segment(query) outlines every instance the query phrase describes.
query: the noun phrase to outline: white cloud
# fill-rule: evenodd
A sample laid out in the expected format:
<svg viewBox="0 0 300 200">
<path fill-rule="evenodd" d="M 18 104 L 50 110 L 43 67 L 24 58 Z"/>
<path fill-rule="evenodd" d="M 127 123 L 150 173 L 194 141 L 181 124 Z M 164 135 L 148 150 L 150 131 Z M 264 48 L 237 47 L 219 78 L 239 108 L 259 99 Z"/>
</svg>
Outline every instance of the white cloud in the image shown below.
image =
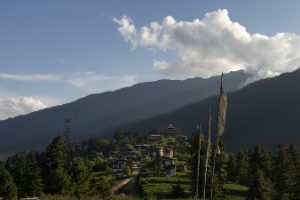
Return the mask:
<svg viewBox="0 0 300 200">
<path fill-rule="evenodd" d="M 124 87 L 130 86 L 136 83 L 137 79 L 135 75 L 126 75 L 110 76 L 102 74 L 98 74 L 94 72 L 77 72 L 72 74 L 72 77 L 68 79 L 68 83 L 69 83 L 74 86 L 82 89 L 88 92 L 94 93 L 95 92 L 101 92 L 105 91 L 118 89 Z"/>
<path fill-rule="evenodd" d="M 51 74 L 52 75 L 46 74 L 31 75 L 0 73 L 0 79 L 7 79 L 17 81 L 55 81 L 53 82 L 61 81 L 62 83 L 69 84 L 83 91 L 88 94 L 91 93 L 95 93 L 118 89 L 124 87 L 131 86 L 137 82 L 137 77 L 134 75 L 109 75 L 101 74 L 94 72 L 72 72 L 74 73 Z M 61 104 L 62 101 L 51 97 L 45 96 L 20 96 L 20 95 L 6 90 L 0 87 L 0 121 L 8 118 L 26 114 L 42 109 L 56 105 Z"/>
<path fill-rule="evenodd" d="M 25 114 L 42 109 L 43 109 L 50 106 L 51 105 L 48 105 L 43 101 L 34 97 L 18 97 L 20 98 L 15 97 L 17 98 L 4 99 L 0 98 L 0 111 L 1 109 L 0 116 L 0 120 L 3 120 L 10 117 L 16 117 L 14 116 Z"/>
<path fill-rule="evenodd" d="M 125 74 L 119 75 L 111 75 L 101 74 L 94 72 L 69 72 L 71 73 L 51 74 L 18 74 L 0 73 L 0 79 L 4 79 L 18 81 L 55 81 L 53 82 L 59 81 L 64 82 L 73 86 L 81 89 L 87 92 L 101 92 L 118 89 L 124 87 L 130 86 L 137 83 L 137 77 L 134 75 L 129 75 Z"/>
<path fill-rule="evenodd" d="M 125 40 L 131 43 L 133 48 L 139 47 L 158 50 L 163 52 L 171 50 L 177 52 L 177 60 L 155 60 L 153 65 L 155 69 L 166 77 L 175 78 L 180 78 L 198 76 L 205 77 L 242 69 L 253 75 L 251 81 L 280 74 L 280 73 L 294 70 L 300 66 L 300 36 L 292 33 L 279 33 L 271 37 L 260 34 L 252 34 L 248 33 L 245 27 L 236 22 L 234 22 L 229 18 L 228 11 L 225 9 L 212 12 L 206 14 L 203 19 L 196 19 L 192 21 L 176 21 L 172 16 L 168 16 L 163 19 L 161 23 L 153 22 L 138 29 L 134 25 L 133 20 L 126 16 L 114 20 L 119 26 L 118 30 Z"/>
<path fill-rule="evenodd" d="M 23 74 L 14 74 L 4 73 L 0 73 L 0 79 L 5 79 L 19 81 L 57 81 L 61 80 L 61 77 L 59 75 L 51 74 L 33 74 L 29 75 Z"/>
</svg>

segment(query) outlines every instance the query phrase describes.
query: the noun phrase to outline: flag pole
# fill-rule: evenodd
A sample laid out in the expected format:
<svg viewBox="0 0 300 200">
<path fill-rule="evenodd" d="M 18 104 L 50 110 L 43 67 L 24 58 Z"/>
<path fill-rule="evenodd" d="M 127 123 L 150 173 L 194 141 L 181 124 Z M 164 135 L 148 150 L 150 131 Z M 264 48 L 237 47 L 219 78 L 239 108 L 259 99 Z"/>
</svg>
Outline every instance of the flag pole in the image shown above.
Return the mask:
<svg viewBox="0 0 300 200">
<path fill-rule="evenodd" d="M 201 138 L 202 130 L 202 126 L 201 124 L 200 129 L 198 127 L 199 132 L 198 151 L 198 155 L 197 170 L 196 185 L 196 192 L 195 199 L 197 200 L 199 195 L 199 180 L 200 168 L 200 164 L 201 160 L 200 162 L 201 145 Z"/>
<path fill-rule="evenodd" d="M 202 200 L 205 200 L 206 186 L 207 170 L 208 166 L 209 154 L 211 142 L 210 143 L 211 137 L 211 107 L 209 107 L 208 118 L 208 128 L 207 132 L 208 130 L 207 146 L 205 162 L 204 180 L 203 185 L 203 195 Z"/>
<path fill-rule="evenodd" d="M 211 179 L 210 196 L 210 200 L 213 200 L 213 196 L 214 178 L 215 174 L 216 160 L 217 154 L 220 150 L 219 149 L 219 141 L 220 137 L 224 130 L 225 126 L 225 121 L 227 105 L 227 101 L 226 96 L 224 92 L 222 83 L 223 79 L 223 74 L 222 72 L 221 79 L 220 88 L 220 92 L 218 106 L 217 120 L 216 133 L 216 141 L 213 147 L 213 163 Z"/>
</svg>

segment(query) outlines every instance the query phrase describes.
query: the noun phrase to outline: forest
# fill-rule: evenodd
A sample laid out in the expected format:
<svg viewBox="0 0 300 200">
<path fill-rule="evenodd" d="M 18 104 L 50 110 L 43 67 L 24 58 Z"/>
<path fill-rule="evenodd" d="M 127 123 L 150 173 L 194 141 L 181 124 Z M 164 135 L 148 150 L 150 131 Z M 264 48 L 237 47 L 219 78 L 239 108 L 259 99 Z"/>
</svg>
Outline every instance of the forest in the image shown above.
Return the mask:
<svg viewBox="0 0 300 200">
<path fill-rule="evenodd" d="M 205 159 L 208 145 L 206 136 L 196 131 L 191 138 L 168 136 L 162 134 L 158 142 L 153 143 L 149 138 L 155 134 L 161 133 L 157 130 L 151 130 L 146 136 L 135 132 L 119 130 L 116 131 L 113 139 L 92 139 L 75 144 L 65 135 L 59 135 L 53 139 L 44 152 L 38 152 L 33 150 L 20 152 L 1 161 L 0 168 L 0 197 L 8 200 L 20 198 L 59 199 L 161 199 L 192 199 L 195 195 L 196 186 L 197 162 L 199 143 L 199 135 L 201 138 L 200 161 L 198 189 L 200 200 L 203 195 L 203 181 L 205 169 Z M 300 199 L 300 152 L 293 144 L 280 144 L 276 151 L 269 151 L 260 145 L 247 149 L 242 149 L 236 152 L 227 152 L 225 142 L 219 141 L 220 151 L 216 160 L 216 170 L 213 187 L 213 199 L 286 200 L 295 200 Z M 148 154 L 152 154 L 150 149 L 171 149 L 177 171 L 176 175 L 166 176 L 167 170 L 162 163 L 164 157 L 158 156 L 144 156 Z M 207 171 L 206 198 L 209 197 L 212 162 L 212 146 L 211 148 Z M 113 162 L 123 156 L 127 156 L 121 172 L 115 172 Z M 115 193 L 113 187 L 129 177 L 134 177 L 134 181 Z M 148 150 L 139 149 L 139 144 L 148 144 Z M 139 172 L 134 174 L 134 166 L 139 166 Z M 147 169 L 146 175 L 140 172 Z M 184 165 L 183 171 L 178 169 Z"/>
</svg>

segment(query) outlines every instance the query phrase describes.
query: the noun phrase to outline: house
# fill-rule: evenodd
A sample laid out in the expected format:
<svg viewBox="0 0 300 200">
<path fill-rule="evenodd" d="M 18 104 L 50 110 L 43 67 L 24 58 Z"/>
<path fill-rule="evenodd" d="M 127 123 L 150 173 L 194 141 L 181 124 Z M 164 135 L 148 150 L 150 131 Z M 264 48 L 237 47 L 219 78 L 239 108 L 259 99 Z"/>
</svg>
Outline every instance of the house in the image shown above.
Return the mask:
<svg viewBox="0 0 300 200">
<path fill-rule="evenodd" d="M 168 148 L 167 148 L 165 149 L 164 150 L 164 156 L 167 157 L 173 158 L 174 157 L 174 153 L 172 149 Z"/>
<path fill-rule="evenodd" d="M 164 132 L 164 136 L 167 137 L 181 138 L 185 138 L 186 136 L 182 133 L 184 132 L 182 132 L 175 127 L 174 125 L 170 124 L 166 130 Z"/>
<path fill-rule="evenodd" d="M 162 156 L 162 160 L 161 158 L 163 165 L 163 167 L 166 167 L 170 165 L 175 165 L 175 162 L 176 158 L 173 158 L 164 156 L 163 158 Z"/>
<path fill-rule="evenodd" d="M 111 165 L 112 168 L 112 172 L 116 173 L 123 172 L 125 167 L 126 167 L 127 160 L 124 156 L 123 158 L 119 158 L 112 162 Z"/>
<path fill-rule="evenodd" d="M 162 136 L 161 134 L 151 134 L 147 137 L 149 137 L 149 143 L 152 144 L 156 144 L 160 143 Z"/>
<path fill-rule="evenodd" d="M 164 153 L 162 148 L 160 147 L 154 147 L 150 149 L 150 154 L 151 160 L 156 160 L 158 156 L 161 157 L 163 157 Z"/>
<path fill-rule="evenodd" d="M 145 158 L 150 155 L 150 151 L 149 148 L 150 150 L 150 145 L 148 144 L 139 144 L 135 146 L 138 151 L 142 153 L 141 154 L 142 159 Z"/>
<path fill-rule="evenodd" d="M 131 167 L 132 175 L 138 175 L 140 171 L 141 167 L 140 166 L 140 162 L 133 162 Z"/>
<path fill-rule="evenodd" d="M 173 164 L 170 165 L 165 168 L 166 172 L 166 175 L 167 177 L 176 176 L 176 166 Z"/>
<path fill-rule="evenodd" d="M 176 166 L 175 164 L 176 158 L 173 158 L 164 156 L 162 159 L 163 167 L 165 170 L 166 177 L 167 176 L 176 176 Z"/>
</svg>

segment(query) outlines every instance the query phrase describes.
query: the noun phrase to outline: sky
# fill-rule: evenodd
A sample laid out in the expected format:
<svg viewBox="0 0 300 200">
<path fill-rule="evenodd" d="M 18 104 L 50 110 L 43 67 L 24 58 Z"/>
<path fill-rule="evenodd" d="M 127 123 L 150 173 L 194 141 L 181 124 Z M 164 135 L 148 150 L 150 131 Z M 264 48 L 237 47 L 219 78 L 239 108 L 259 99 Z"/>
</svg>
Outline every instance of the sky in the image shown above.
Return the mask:
<svg viewBox="0 0 300 200">
<path fill-rule="evenodd" d="M 300 63 L 300 28 L 299 24 L 300 14 L 300 1 L 294 0 L 285 1 L 269 0 L 245 0 L 241 1 L 233 0 L 150 0 L 42 0 L 1 0 L 0 5 L 0 120 L 52 106 L 70 102 L 90 94 L 114 90 L 142 82 L 163 79 L 182 79 L 199 76 L 204 78 L 219 74 L 242 69 L 252 75 L 250 82 L 263 78 L 275 76 L 284 72 L 292 71 L 298 68 Z"/>
</svg>

